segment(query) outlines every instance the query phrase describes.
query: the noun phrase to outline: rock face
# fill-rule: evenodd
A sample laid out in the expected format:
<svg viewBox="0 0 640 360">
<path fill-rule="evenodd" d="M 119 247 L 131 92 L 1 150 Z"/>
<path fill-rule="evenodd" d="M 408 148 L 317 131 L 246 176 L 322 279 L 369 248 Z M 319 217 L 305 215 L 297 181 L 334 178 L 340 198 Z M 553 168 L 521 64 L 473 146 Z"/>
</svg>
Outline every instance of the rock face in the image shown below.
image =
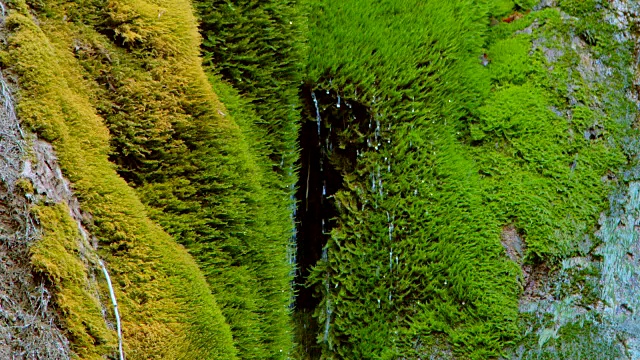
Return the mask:
<svg viewBox="0 0 640 360">
<path fill-rule="evenodd" d="M 0 153 L 0 249 L 0 359 L 70 359 L 73 355 L 67 335 L 61 328 L 56 312 L 53 306 L 54 300 L 52 286 L 43 275 L 35 272 L 30 261 L 31 257 L 30 246 L 39 240 L 42 235 L 42 229 L 37 219 L 29 209 L 35 204 L 64 204 L 69 209 L 70 215 L 77 223 L 83 242 L 78 244 L 79 254 L 90 275 L 90 283 L 86 284 L 96 297 L 100 297 L 96 275 L 99 270 L 95 247 L 89 243 L 89 236 L 81 222 L 89 220 L 81 211 L 78 201 L 72 193 L 69 183 L 63 176 L 51 146 L 32 135 L 24 133 L 15 114 L 12 95 L 4 79 L 0 74 L 1 97 L 0 118 Z M 107 310 L 103 306 L 103 313 L 106 321 Z"/>
<path fill-rule="evenodd" d="M 523 271 L 527 280 L 519 308 L 527 323 L 525 337 L 536 341 L 525 342 L 516 347 L 510 358 L 524 359 L 539 358 L 640 359 L 640 260 L 640 238 L 638 232 L 640 220 L 640 156 L 637 135 L 620 140 L 629 161 L 618 173 L 606 176 L 601 180 L 617 184 L 609 199 L 610 209 L 600 215 L 595 238 L 583 234 L 575 238 L 577 250 L 574 256 L 564 259 L 556 269 L 541 271 L 525 267 Z M 617 28 L 616 41 L 631 43 L 635 49 L 630 68 L 618 68 L 601 56 L 597 56 L 581 36 L 571 34 L 570 41 L 555 48 L 545 48 L 545 38 L 533 44 L 542 47 L 549 63 L 553 63 L 557 53 L 576 52 L 580 61 L 573 69 L 587 85 L 610 83 L 613 72 L 626 74 L 629 81 L 625 96 L 639 109 L 638 92 L 639 75 L 636 69 L 640 59 L 638 51 L 640 44 L 636 29 L 640 20 L 640 5 L 636 1 L 610 1 L 604 18 Z M 585 139 L 591 140 L 602 136 L 602 129 L 595 126 L 584 133 Z M 600 94 L 598 101 L 601 111 L 611 104 L 612 94 Z M 628 123 L 637 122 L 629 111 L 619 122 Z M 578 102 L 569 88 L 569 101 Z M 538 7 L 553 6 L 553 2 L 545 1 Z M 565 16 L 566 21 L 571 21 L 571 16 Z M 570 118 L 572 114 L 563 114 Z"/>
<path fill-rule="evenodd" d="M 55 313 L 50 305 L 51 294 L 43 279 L 34 276 L 30 264 L 29 246 L 38 239 L 38 225 L 29 211 L 31 200 L 27 198 L 23 188 L 29 182 L 22 178 L 24 159 L 28 153 L 28 144 L 25 140 L 14 111 L 13 100 L 4 79 L 0 78 L 2 93 L 2 107 L 0 107 L 0 127 L 2 131 L 0 138 L 0 177 L 2 181 L 0 188 L 0 337 L 0 358 L 51 359 L 68 359 L 71 353 L 68 340 L 57 324 Z"/>
</svg>

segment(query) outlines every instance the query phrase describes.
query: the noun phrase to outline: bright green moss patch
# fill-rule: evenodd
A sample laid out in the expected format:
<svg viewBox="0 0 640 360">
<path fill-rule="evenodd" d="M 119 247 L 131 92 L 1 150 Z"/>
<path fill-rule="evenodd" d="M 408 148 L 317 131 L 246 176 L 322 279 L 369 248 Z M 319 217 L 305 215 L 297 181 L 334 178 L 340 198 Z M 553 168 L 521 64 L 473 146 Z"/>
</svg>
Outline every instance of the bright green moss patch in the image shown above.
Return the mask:
<svg viewBox="0 0 640 360">
<path fill-rule="evenodd" d="M 589 71 L 586 55 L 553 45 L 551 36 L 561 36 L 557 29 L 562 24 L 547 22 L 542 29 L 534 29 L 534 36 L 541 37 L 543 46 L 533 47 L 530 36 L 504 34 L 489 46 L 492 62 L 487 66 L 492 79 L 492 92 L 478 111 L 478 120 L 471 123 L 470 130 L 474 156 L 478 161 L 480 173 L 486 186 L 488 203 L 503 224 L 514 222 L 526 238 L 529 255 L 537 259 L 547 259 L 569 255 L 576 228 L 593 229 L 600 211 L 604 209 L 606 196 L 610 189 L 601 178 L 622 164 L 625 156 L 614 140 L 621 128 L 616 117 L 604 115 L 594 95 L 599 91 L 605 91 L 581 76 Z M 537 23 L 554 18 L 549 14 L 542 14 Z M 536 20 L 537 13 L 528 16 Z"/>
<path fill-rule="evenodd" d="M 507 16 L 513 11 L 515 4 L 514 0 L 496 0 L 494 1 L 488 1 L 489 11 L 491 15 L 498 17 Z"/>
<path fill-rule="evenodd" d="M 592 243 L 599 219 L 608 207 L 607 197 L 620 182 L 616 176 L 627 160 L 622 148 L 623 138 L 629 134 L 635 106 L 626 97 L 630 82 L 629 44 L 615 40 L 615 29 L 603 19 L 593 1 L 560 1 L 561 10 L 579 18 L 566 17 L 556 8 L 531 13 L 521 20 L 522 24 L 501 24 L 493 28 L 488 48 L 504 56 L 493 56 L 488 68 L 492 75 L 491 92 L 470 124 L 470 144 L 485 186 L 486 202 L 503 225 L 514 224 L 527 246 L 525 261 L 534 266 L 546 266 L 550 273 L 537 278 L 535 272 L 525 285 L 544 286 L 526 292 L 521 304 L 521 327 L 523 336 L 510 353 L 515 357 L 529 359 L 620 358 L 620 349 L 602 324 L 597 306 L 598 267 L 591 256 L 600 244 Z M 512 68 L 522 68 L 522 61 L 512 54 L 523 45 L 530 48 L 527 61 L 530 72 L 524 79 L 513 76 Z M 502 48 L 496 45 L 523 40 L 520 45 Z M 588 265 L 566 271 L 565 267 L 575 263 Z M 528 26 L 528 37 L 518 32 Z"/>
<path fill-rule="evenodd" d="M 111 271 L 123 321 L 125 349 L 129 359 L 145 358 L 228 359 L 235 357 L 230 331 L 201 273 L 190 256 L 146 216 L 146 210 L 133 191 L 116 173 L 113 165 L 108 161 L 109 147 L 108 131 L 92 105 L 91 86 L 82 76 L 83 71 L 73 56 L 67 41 L 73 41 L 73 34 L 66 25 L 43 19 L 38 27 L 30 18 L 16 10 L 7 20 L 7 27 L 11 32 L 8 45 L 8 57 L 11 61 L 11 69 L 20 79 L 18 113 L 25 124 L 52 140 L 64 172 L 71 181 L 84 209 L 94 215 L 94 226 L 90 229 L 100 241 L 102 254 Z"/>
<path fill-rule="evenodd" d="M 570 15 L 580 17 L 591 14 L 593 14 L 600 5 L 601 2 L 597 0 L 560 0 L 558 4 L 561 9 Z"/>
<path fill-rule="evenodd" d="M 467 127 L 466 120 L 489 94 L 489 77 L 481 64 L 485 32 L 489 19 L 489 8 L 469 1 L 383 2 L 375 5 L 355 0 L 336 6 L 321 1 L 313 5 L 310 28 L 310 52 L 307 81 L 342 96 L 345 102 L 356 101 L 365 105 L 371 117 L 363 120 L 363 128 L 352 127 L 348 141 L 364 145 L 354 170 L 344 175 L 344 188 L 335 195 L 339 216 L 327 246 L 328 258 L 316 267 L 312 280 L 323 295 L 316 313 L 321 329 L 317 336 L 326 358 L 425 358 L 437 354 L 447 357 L 483 359 L 500 356 L 503 347 L 517 339 L 518 267 L 507 260 L 499 240 L 499 224 L 484 203 L 482 180 L 470 155 L 457 139 Z M 527 127 L 525 119 L 496 118 L 477 129 L 480 137 L 488 132 L 511 133 Z M 519 47 L 513 57 L 521 64 L 507 67 L 508 75 L 498 74 L 505 82 L 513 78 L 525 79 L 527 74 L 524 45 Z M 310 119 L 315 121 L 315 111 L 310 109 Z"/>
<path fill-rule="evenodd" d="M 50 282 L 55 290 L 54 295 L 55 306 L 61 315 L 64 328 L 69 334 L 73 351 L 82 359 L 102 359 L 104 355 L 115 354 L 117 341 L 115 332 L 107 328 L 102 312 L 102 307 L 97 298 L 97 288 L 91 289 L 89 279 L 90 263 L 84 263 L 80 257 L 88 254 L 81 255 L 79 245 L 82 240 L 75 221 L 70 217 L 68 208 L 63 205 L 46 206 L 41 205 L 34 208 L 34 212 L 42 227 L 43 237 L 30 248 L 31 262 L 36 272 L 43 274 Z"/>
<path fill-rule="evenodd" d="M 312 4 L 307 82 L 317 88 L 366 105 L 371 117 L 369 130 L 344 131 L 352 143 L 364 144 L 353 172 L 344 174 L 344 189 L 335 195 L 339 216 L 326 248 L 328 257 L 316 267 L 311 281 L 322 295 L 316 314 L 320 328 L 317 336 L 326 357 L 360 358 L 370 353 L 382 358 L 419 357 L 450 352 L 459 358 L 491 358 L 518 340 L 517 308 L 519 270 L 506 257 L 497 237 L 500 229 L 513 225 L 524 240 L 525 262 L 553 264 L 578 253 L 582 239 L 593 232 L 613 185 L 611 176 L 626 160 L 618 141 L 629 126 L 626 114 L 633 109 L 623 95 L 630 80 L 619 73 L 608 73 L 604 65 L 624 66 L 629 45 L 613 42 L 613 28 L 590 11 L 587 19 L 564 19 L 556 8 L 529 13 L 535 2 L 490 2 L 485 6 L 462 1 L 439 3 L 384 2 L 373 6 L 350 0 L 337 7 L 325 2 Z M 565 2 L 559 5 L 577 15 L 586 13 L 581 4 Z M 307 115 L 315 122 L 315 108 L 309 108 Z M 336 104 L 322 104 L 321 109 L 332 108 Z"/>
<path fill-rule="evenodd" d="M 530 57 L 531 45 L 530 38 L 525 35 L 521 36 L 505 39 L 492 44 L 488 51 L 487 55 L 491 62 L 490 73 L 491 79 L 498 84 L 504 84 L 508 83 L 521 84 L 525 82 L 533 70 Z"/>
</svg>

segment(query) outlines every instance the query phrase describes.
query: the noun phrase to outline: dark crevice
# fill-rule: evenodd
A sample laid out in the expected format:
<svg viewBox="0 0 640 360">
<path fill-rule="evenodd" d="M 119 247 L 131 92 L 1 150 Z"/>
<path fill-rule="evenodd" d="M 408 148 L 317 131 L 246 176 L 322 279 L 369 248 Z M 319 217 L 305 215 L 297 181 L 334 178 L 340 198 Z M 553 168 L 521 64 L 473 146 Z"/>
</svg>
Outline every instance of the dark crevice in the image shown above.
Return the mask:
<svg viewBox="0 0 640 360">
<path fill-rule="evenodd" d="M 298 314 L 306 314 L 304 328 L 306 339 L 315 339 L 318 327 L 309 316 L 320 303 L 319 290 L 306 284 L 311 269 L 323 258 L 323 250 L 330 236 L 331 230 L 335 227 L 338 214 L 333 196 L 343 187 L 343 175 L 354 172 L 360 154 L 367 148 L 366 135 L 372 132 L 369 112 L 365 106 L 354 101 L 341 99 L 337 93 L 321 90 L 313 90 L 308 84 L 301 89 L 301 97 L 303 104 L 303 122 L 300 127 L 299 140 L 300 147 L 299 174 L 296 197 L 298 204 L 296 215 L 297 237 L 297 272 L 294 285 L 296 292 L 295 309 Z M 318 344 L 306 344 L 315 348 Z"/>
</svg>

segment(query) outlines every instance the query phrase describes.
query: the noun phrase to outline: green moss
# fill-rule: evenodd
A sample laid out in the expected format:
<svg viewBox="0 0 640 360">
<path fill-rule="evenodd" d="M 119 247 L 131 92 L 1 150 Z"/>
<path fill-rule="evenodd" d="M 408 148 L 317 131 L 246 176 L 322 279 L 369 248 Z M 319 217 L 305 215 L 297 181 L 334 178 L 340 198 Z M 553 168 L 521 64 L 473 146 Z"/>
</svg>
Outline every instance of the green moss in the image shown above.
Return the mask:
<svg viewBox="0 0 640 360">
<path fill-rule="evenodd" d="M 515 4 L 514 0 L 497 0 L 495 1 L 488 1 L 490 14 L 497 17 L 505 16 L 509 14 L 513 11 Z"/>
<path fill-rule="evenodd" d="M 527 245 L 528 261 L 544 263 L 556 269 L 578 257 L 584 261 L 596 246 L 586 242 L 598 227 L 598 219 L 608 207 L 607 197 L 617 184 L 617 179 L 609 175 L 618 173 L 626 161 L 622 146 L 623 137 L 630 132 L 630 114 L 635 107 L 625 96 L 629 84 L 629 60 L 625 54 L 629 53 L 628 44 L 615 41 L 615 32 L 591 2 L 565 2 L 560 3 L 563 10 L 578 18 L 560 19 L 558 8 L 528 14 L 529 19 L 536 19 L 536 26 L 531 28 L 531 37 L 537 40 L 531 44 L 529 63 L 530 74 L 522 81 L 510 75 L 514 66 L 521 67 L 522 62 L 515 58 L 505 57 L 489 65 L 510 79 L 505 83 L 495 76 L 492 82 L 492 93 L 478 112 L 478 118 L 470 123 L 471 142 L 485 186 L 486 202 L 504 225 L 515 223 Z M 548 302 L 525 299 L 525 304 L 541 305 L 536 312 L 521 314 L 522 338 L 511 354 L 515 357 L 529 359 L 617 358 L 621 356 L 617 345 L 609 341 L 611 335 L 598 325 L 598 311 L 594 310 L 584 317 L 578 309 L 593 307 L 598 300 L 596 266 L 561 271 L 557 277 L 553 276 L 546 282 L 556 284 L 548 290 L 555 300 Z M 522 39 L 515 24 L 501 24 L 492 30 L 490 46 L 510 39 Z"/>
<path fill-rule="evenodd" d="M 590 61 L 593 56 L 617 68 L 625 64 L 629 44 L 613 42 L 613 30 L 592 8 L 585 19 L 563 19 L 557 8 L 525 13 L 535 2 L 488 2 L 486 6 L 459 1 L 435 8 L 434 3 L 383 3 L 373 6 L 350 0 L 338 8 L 322 1 L 312 5 L 308 82 L 323 90 L 331 90 L 346 100 L 364 103 L 380 127 L 381 144 L 362 154 L 353 173 L 345 174 L 345 189 L 335 195 L 341 214 L 327 246 L 329 258 L 316 267 L 312 281 L 323 294 L 316 315 L 321 324 L 330 319 L 329 337 L 319 334 L 326 356 L 356 358 L 371 354 L 401 357 L 424 356 L 448 349 L 440 340 L 450 343 L 456 356 L 476 358 L 496 357 L 504 346 L 517 342 L 515 265 L 497 260 L 505 257 L 495 234 L 503 227 L 514 223 L 526 243 L 526 261 L 554 264 L 579 252 L 578 241 L 593 232 L 613 185 L 602 180 L 626 161 L 619 142 L 628 125 L 629 102 L 621 98 L 629 79 L 616 73 L 614 82 L 597 81 L 599 63 Z M 374 140 L 373 134 L 355 132 L 352 139 L 355 144 Z M 523 13 L 486 26 L 488 16 L 507 16 L 518 10 Z M 371 181 L 380 178 L 385 192 L 371 189 Z M 475 266 L 472 276 L 458 265 Z M 389 263 L 389 256 L 399 254 L 398 265 Z M 575 14 L 585 14 L 585 8 L 570 10 Z M 481 67 L 485 52 L 489 63 Z M 583 40 L 570 38 L 576 32 Z M 393 237 L 387 234 L 393 222 Z M 330 318 L 324 309 L 333 309 Z"/>
<path fill-rule="evenodd" d="M 539 4 L 539 1 L 535 0 L 514 0 L 515 3 L 520 9 L 525 10 L 531 10 L 534 6 Z"/>
<path fill-rule="evenodd" d="M 568 77 L 568 67 L 584 67 L 579 56 L 565 49 L 551 49 L 562 54 L 554 64 L 547 64 L 542 56 L 525 56 L 533 50 L 531 44 L 524 35 L 507 36 L 495 40 L 490 48 L 498 54 L 493 56 L 490 68 L 494 90 L 477 114 L 479 122 L 470 124 L 471 140 L 476 141 L 474 152 L 487 188 L 487 198 L 502 223 L 507 224 L 515 219 L 516 224 L 526 237 L 529 254 L 536 259 L 568 256 L 567 244 L 563 241 L 576 227 L 594 229 L 599 211 L 604 210 L 606 195 L 611 189 L 600 180 L 605 174 L 621 165 L 624 158 L 621 150 L 613 140 L 621 130 L 615 117 L 602 116 L 594 96 L 599 90 L 582 78 L 576 70 Z M 534 35 L 550 38 L 559 34 L 560 23 L 548 21 L 543 29 L 536 29 Z M 559 113 L 565 111 L 571 114 L 570 121 L 554 113 L 552 109 Z M 567 97 L 572 97 L 574 104 L 568 104 Z M 545 19 L 553 19 L 550 15 L 544 14 Z M 547 66 L 554 70 L 548 73 Z"/>
<path fill-rule="evenodd" d="M 534 333 L 531 336 L 527 337 L 527 341 L 522 349 L 528 349 L 525 351 L 514 351 L 514 356 L 523 359 L 542 359 L 546 360 L 559 359 L 565 360 L 585 358 L 601 360 L 623 358 L 624 356 L 620 349 L 615 343 L 608 340 L 606 335 L 602 333 L 598 326 L 591 322 L 583 320 L 567 324 L 558 328 L 554 325 L 550 324 L 551 328 L 539 329 L 539 333 Z M 539 334 L 545 341 L 538 340 L 537 335 Z M 594 339 L 600 339 L 595 342 Z"/>
<path fill-rule="evenodd" d="M 490 72 L 491 79 L 498 84 L 504 84 L 508 83 L 521 84 L 527 80 L 533 70 L 533 67 L 530 60 L 531 42 L 529 36 L 521 35 L 516 37 L 504 39 L 496 42 L 492 44 L 487 53 L 488 57 L 491 61 Z"/>
<path fill-rule="evenodd" d="M 41 9 L 43 28 L 61 50 L 73 55 L 83 69 L 76 69 L 87 89 L 86 93 L 109 131 L 109 154 L 119 174 L 127 180 L 147 207 L 145 212 L 191 252 L 206 276 L 210 291 L 214 294 L 231 329 L 236 347 L 243 358 L 282 358 L 292 349 L 289 312 L 291 267 L 286 260 L 291 231 L 289 187 L 293 173 L 288 173 L 286 182 L 272 175 L 273 164 L 268 156 L 274 150 L 268 145 L 252 145 L 253 141 L 269 139 L 262 132 L 251 130 L 261 118 L 252 113 L 253 106 L 239 99 L 238 94 L 221 84 L 217 86 L 232 104 L 228 111 L 219 101 L 202 69 L 196 24 L 189 2 L 105 1 L 96 0 L 75 4 L 46 3 Z M 118 223 L 104 241 L 115 251 L 131 251 L 131 239 Z M 144 291 L 136 291 L 134 296 L 142 302 L 155 298 Z M 244 125 L 238 127 L 236 118 Z"/>
<path fill-rule="evenodd" d="M 18 114 L 24 123 L 52 141 L 64 172 L 71 181 L 84 209 L 94 215 L 94 226 L 90 229 L 100 241 L 102 254 L 112 275 L 123 321 L 125 348 L 128 358 L 214 358 L 227 359 L 235 357 L 230 331 L 202 275 L 192 258 L 169 236 L 148 219 L 145 209 L 134 192 L 116 172 L 109 160 L 109 134 L 93 105 L 95 99 L 90 96 L 92 87 L 82 76 L 83 71 L 73 56 L 69 42 L 75 37 L 65 24 L 44 20 L 37 26 L 31 17 L 14 10 L 6 20 L 9 31 L 8 50 L 12 65 L 11 69 L 20 79 Z M 65 267 L 58 269 L 51 267 L 52 274 L 64 275 Z M 182 26 L 186 22 L 175 22 Z M 52 239 L 59 237 L 53 233 Z"/>
<path fill-rule="evenodd" d="M 580 17 L 587 15 L 592 14 L 596 8 L 600 5 L 601 1 L 597 0 L 560 0 L 558 6 L 564 11 L 570 15 Z"/>
<path fill-rule="evenodd" d="M 328 332 L 318 334 L 326 358 L 419 358 L 445 353 L 458 358 L 484 359 L 499 356 L 502 348 L 517 338 L 518 267 L 507 260 L 499 240 L 498 223 L 483 201 L 483 183 L 469 152 L 457 140 L 468 127 L 467 122 L 490 92 L 490 70 L 480 65 L 491 7 L 468 1 L 441 2 L 435 1 L 384 2 L 374 5 L 355 0 L 344 2 L 338 7 L 324 1 L 313 5 L 308 66 L 308 82 L 341 95 L 345 102 L 356 101 L 366 106 L 372 117 L 359 121 L 380 123 L 380 134 L 354 131 L 348 141 L 358 144 L 377 141 L 381 144 L 363 148 L 353 171 L 344 175 L 344 189 L 335 195 L 339 216 L 327 246 L 328 258 L 315 268 L 312 280 L 322 294 L 316 315 L 321 325 L 327 320 L 326 307 L 331 309 Z M 476 129 L 478 139 L 486 132 L 512 133 L 528 127 L 526 119 L 497 118 Z M 506 82 L 515 77 L 524 82 L 528 73 L 524 38 L 514 41 L 519 47 L 514 57 L 521 64 L 505 67 L 511 74 L 495 74 Z M 314 119 L 314 109 L 309 110 L 310 119 Z M 379 183 L 372 189 L 372 178 Z"/>
<path fill-rule="evenodd" d="M 103 317 L 101 304 L 97 298 L 97 288 L 91 288 L 89 278 L 90 271 L 89 266 L 97 264 L 84 263 L 79 256 L 90 258 L 89 254 L 80 255 L 80 245 L 82 241 L 77 225 L 70 215 L 67 207 L 61 204 L 52 206 L 37 206 L 33 210 L 42 228 L 43 237 L 30 247 L 31 263 L 37 273 L 44 275 L 53 285 L 55 306 L 61 315 L 62 325 L 67 332 L 71 343 L 72 349 L 81 359 L 102 359 L 104 354 L 115 354 L 117 338 L 114 331 L 108 328 Z"/>
<path fill-rule="evenodd" d="M 263 140 L 267 145 L 267 154 L 274 163 L 285 187 L 296 183 L 291 170 L 297 160 L 297 147 L 298 125 L 300 117 L 298 92 L 303 69 L 306 34 L 306 25 L 305 2 L 292 0 L 269 0 L 265 1 L 245 0 L 225 0 L 203 1 L 193 1 L 200 20 L 200 30 L 204 39 L 202 49 L 205 63 L 209 70 L 219 75 L 237 89 L 248 102 L 259 117 L 255 124 L 268 134 Z"/>
</svg>

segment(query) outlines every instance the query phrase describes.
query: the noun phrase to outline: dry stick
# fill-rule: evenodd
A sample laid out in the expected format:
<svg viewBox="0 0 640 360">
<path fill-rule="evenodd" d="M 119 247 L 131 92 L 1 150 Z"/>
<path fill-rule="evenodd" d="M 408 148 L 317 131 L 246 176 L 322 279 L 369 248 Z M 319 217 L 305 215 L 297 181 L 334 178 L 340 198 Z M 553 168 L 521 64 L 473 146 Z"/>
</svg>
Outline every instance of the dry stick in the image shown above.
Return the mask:
<svg viewBox="0 0 640 360">
<path fill-rule="evenodd" d="M 123 346 L 120 317 L 119 314 L 117 302 L 111 280 L 108 272 L 106 267 L 101 259 L 98 259 L 99 263 L 105 276 L 107 283 L 108 283 L 109 291 L 113 306 L 115 315 L 117 328 L 118 338 L 119 356 L 120 360 L 125 360 L 124 355 Z"/>
</svg>

